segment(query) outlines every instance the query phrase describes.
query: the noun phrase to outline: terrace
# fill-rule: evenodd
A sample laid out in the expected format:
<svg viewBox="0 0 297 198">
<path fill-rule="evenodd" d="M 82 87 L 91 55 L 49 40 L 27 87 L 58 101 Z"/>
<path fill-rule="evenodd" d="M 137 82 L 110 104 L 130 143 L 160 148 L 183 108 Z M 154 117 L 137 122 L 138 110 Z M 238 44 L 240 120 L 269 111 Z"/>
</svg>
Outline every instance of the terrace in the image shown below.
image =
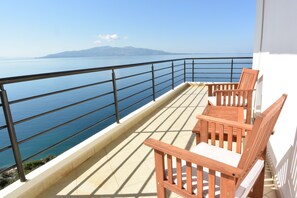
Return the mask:
<svg viewBox="0 0 297 198">
<path fill-rule="evenodd" d="M 156 190 L 153 153 L 151 149 L 143 145 L 144 140 L 151 137 L 182 148 L 189 149 L 196 144 L 192 130 L 196 122 L 196 115 L 201 114 L 207 104 L 207 88 L 203 83 L 208 81 L 225 82 L 238 81 L 242 67 L 251 67 L 251 57 L 218 57 L 216 58 L 203 58 L 179 59 L 119 66 L 89 69 L 1 79 L 1 105 L 4 110 L 6 125 L 1 126 L 2 135 L 7 131 L 11 144 L 6 143 L 4 148 L 1 144 L 0 152 L 4 157 L 7 151 L 13 151 L 16 163 L 13 162 L 0 171 L 4 172 L 16 167 L 21 179 L 0 192 L 10 197 L 20 196 L 25 197 L 58 197 L 62 196 L 75 197 L 156 197 Z M 61 146 L 73 139 L 78 144 L 38 169 L 25 176 L 23 169 L 23 163 L 55 151 L 54 148 Z M 6 97 L 10 95 L 9 89 L 14 90 L 24 89 L 28 86 L 38 86 L 42 85 L 41 90 L 49 90 L 48 85 L 55 81 L 60 85 L 45 93 L 33 94 L 20 98 Z M 275 189 L 268 164 L 266 168 L 265 197 L 275 197 Z M 30 114 L 23 117 L 16 115 L 17 110 L 15 106 L 23 104 L 27 107 L 18 106 L 23 110 L 33 110 L 34 115 Z M 65 88 L 60 86 L 61 82 L 78 76 L 83 84 L 77 84 L 73 81 Z M 68 117 L 63 111 L 75 107 L 85 108 L 89 111 L 71 110 L 75 117 Z M 41 119 L 48 120 L 53 113 L 55 117 L 67 119 L 48 123 Z M 41 140 L 43 135 L 44 144 L 28 151 L 29 146 Z M 61 105 L 55 106 L 46 99 L 55 96 Z M 85 82 L 85 77 L 94 80 L 93 74 L 101 77 L 99 82 Z M 102 101 L 98 107 L 93 103 L 83 106 L 79 106 L 97 99 Z M 28 135 L 26 129 L 32 130 L 35 126 L 40 130 Z M 44 122 L 46 127 L 38 126 L 35 122 Z M 94 90 L 85 90 L 94 87 L 98 95 L 92 95 Z M 64 128 L 76 122 L 74 132 L 72 127 Z M 58 140 L 49 142 L 51 135 Z M 74 139 L 83 134 L 86 138 Z M 46 110 L 41 106 L 50 106 Z M 178 197 L 172 193 L 169 197 Z M 25 130 L 17 127 L 24 126 Z M 78 100 L 71 100 L 73 96 Z M 95 118 L 89 117 L 95 114 Z M 60 136 L 54 136 L 56 132 Z M 41 108 L 41 112 L 36 111 Z"/>
</svg>

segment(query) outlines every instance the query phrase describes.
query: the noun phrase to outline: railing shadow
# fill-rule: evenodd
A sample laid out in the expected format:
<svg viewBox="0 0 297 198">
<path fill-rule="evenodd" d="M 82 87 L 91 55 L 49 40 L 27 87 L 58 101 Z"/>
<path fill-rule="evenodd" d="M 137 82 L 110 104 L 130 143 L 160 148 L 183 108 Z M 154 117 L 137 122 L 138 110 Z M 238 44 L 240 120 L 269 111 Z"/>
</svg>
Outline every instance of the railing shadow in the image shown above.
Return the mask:
<svg viewBox="0 0 297 198">
<path fill-rule="evenodd" d="M 156 191 L 153 160 L 153 153 L 152 149 L 147 148 L 141 143 L 146 139 L 151 137 L 166 141 L 172 144 L 178 144 L 181 138 L 185 140 L 183 134 L 191 134 L 191 130 L 187 125 L 190 118 L 195 117 L 194 112 L 199 108 L 203 109 L 202 99 L 207 96 L 207 91 L 202 87 L 192 86 L 175 98 L 170 101 L 144 121 L 140 123 L 135 123 L 135 129 L 134 129 L 115 140 L 111 146 L 105 148 L 104 152 L 95 156 L 87 163 L 77 168 L 66 177 L 61 180 L 58 184 L 44 192 L 41 196 L 50 197 L 142 197 L 157 197 Z M 187 139 L 183 144 L 185 149 L 189 149 L 193 144 L 195 139 L 193 135 L 187 135 Z M 113 163 L 109 164 L 118 157 L 117 164 Z M 101 178 L 99 177 L 103 171 L 107 171 Z M 127 172 L 121 178 L 121 174 L 127 169 Z M 98 166 L 95 164 L 103 160 L 105 160 Z M 147 172 L 141 172 L 146 168 Z M 123 153 L 129 151 L 128 155 Z M 135 146 L 132 150 L 131 145 Z M 179 125 L 176 127 L 177 121 Z M 111 182 L 115 182 L 114 186 Z"/>
<path fill-rule="evenodd" d="M 297 127 L 293 144 L 287 151 L 283 157 L 277 165 L 274 170 L 276 175 L 275 174 L 277 184 L 277 188 L 278 187 L 282 197 L 296 197 L 297 193 Z M 285 192 L 287 194 L 282 194 Z"/>
</svg>

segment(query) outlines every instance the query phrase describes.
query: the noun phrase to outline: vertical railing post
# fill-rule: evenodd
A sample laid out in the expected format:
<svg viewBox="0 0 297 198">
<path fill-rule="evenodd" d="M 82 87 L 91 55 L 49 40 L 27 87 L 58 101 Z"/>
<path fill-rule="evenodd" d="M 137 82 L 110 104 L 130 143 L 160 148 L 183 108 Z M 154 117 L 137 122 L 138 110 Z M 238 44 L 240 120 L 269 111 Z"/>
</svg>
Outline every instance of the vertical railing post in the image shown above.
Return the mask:
<svg viewBox="0 0 297 198">
<path fill-rule="evenodd" d="M 27 181 L 26 180 L 26 179 L 22 163 L 22 160 L 18 144 L 14 126 L 11 112 L 8 100 L 7 94 L 2 84 L 0 87 L 1 100 L 4 114 L 8 132 L 10 139 L 11 144 L 14 157 L 16 164 L 19 177 L 21 182 Z"/>
<path fill-rule="evenodd" d="M 112 80 L 113 86 L 114 100 L 114 104 L 115 108 L 116 120 L 118 124 L 119 122 L 119 116 L 120 118 L 119 113 L 118 100 L 117 93 L 116 78 L 115 73 L 113 68 L 112 71 Z"/>
<path fill-rule="evenodd" d="M 186 60 L 184 60 L 184 84 L 186 81 Z"/>
<path fill-rule="evenodd" d="M 153 100 L 154 102 L 156 98 L 155 91 L 155 80 L 154 69 L 154 65 L 153 63 L 151 67 L 152 75 L 152 88 L 153 96 Z"/>
<path fill-rule="evenodd" d="M 194 82 L 194 58 L 192 61 L 192 82 Z"/>
<path fill-rule="evenodd" d="M 233 57 L 231 60 L 231 71 L 230 82 L 233 82 Z"/>
<path fill-rule="evenodd" d="M 174 62 L 172 60 L 172 89 L 174 89 Z"/>
</svg>

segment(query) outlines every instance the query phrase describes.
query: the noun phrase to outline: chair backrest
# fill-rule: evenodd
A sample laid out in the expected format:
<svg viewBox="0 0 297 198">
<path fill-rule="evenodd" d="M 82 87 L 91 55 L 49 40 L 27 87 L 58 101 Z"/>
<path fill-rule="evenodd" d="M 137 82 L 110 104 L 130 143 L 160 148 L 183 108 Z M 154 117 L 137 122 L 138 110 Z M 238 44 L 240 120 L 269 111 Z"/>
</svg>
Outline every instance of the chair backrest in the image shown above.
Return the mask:
<svg viewBox="0 0 297 198">
<path fill-rule="evenodd" d="M 243 68 L 242 72 L 238 85 L 237 89 L 254 89 L 254 87 L 258 77 L 259 70 L 255 70 L 246 68 Z"/>
<path fill-rule="evenodd" d="M 268 141 L 271 134 L 275 125 L 282 108 L 288 95 L 284 94 L 280 98 L 267 109 L 262 113 L 256 117 L 255 123 L 252 131 L 248 138 L 246 146 L 242 154 L 241 158 L 239 162 L 238 167 L 244 170 L 246 175 L 256 162 L 257 160 L 261 158 L 262 154 L 265 152 Z M 239 184 L 244 179 L 245 175 L 240 179 Z"/>
</svg>

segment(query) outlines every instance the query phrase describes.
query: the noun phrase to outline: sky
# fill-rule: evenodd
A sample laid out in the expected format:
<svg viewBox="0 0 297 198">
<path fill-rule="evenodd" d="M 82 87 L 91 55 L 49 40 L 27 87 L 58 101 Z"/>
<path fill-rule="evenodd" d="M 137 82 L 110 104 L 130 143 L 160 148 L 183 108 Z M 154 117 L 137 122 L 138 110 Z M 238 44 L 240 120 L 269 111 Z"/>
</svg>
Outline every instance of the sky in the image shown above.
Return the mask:
<svg viewBox="0 0 297 198">
<path fill-rule="evenodd" d="M 134 0 L 28 0 L 24 1 L 16 0 L 0 0 L 0 57 L 36 57 L 59 52 L 73 50 L 78 50 L 107 45 L 117 47 L 129 46 L 184 53 L 249 53 L 253 51 L 255 24 L 256 0 Z"/>
</svg>

